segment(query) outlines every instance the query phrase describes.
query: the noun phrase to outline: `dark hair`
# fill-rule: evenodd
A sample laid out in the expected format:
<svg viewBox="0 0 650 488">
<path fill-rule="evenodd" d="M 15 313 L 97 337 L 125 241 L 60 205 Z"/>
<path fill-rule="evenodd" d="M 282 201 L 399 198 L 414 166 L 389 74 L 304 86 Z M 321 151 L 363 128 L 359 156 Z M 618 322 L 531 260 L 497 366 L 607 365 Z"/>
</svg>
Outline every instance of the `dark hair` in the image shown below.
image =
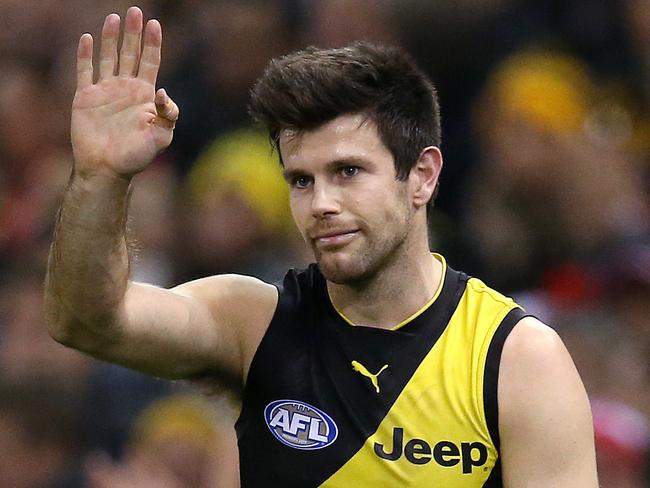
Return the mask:
<svg viewBox="0 0 650 488">
<path fill-rule="evenodd" d="M 281 130 L 290 129 L 300 131 L 315 129 L 341 115 L 352 113 L 364 113 L 375 123 L 380 139 L 393 155 L 397 178 L 405 181 L 424 147 L 441 145 L 439 104 L 434 86 L 408 55 L 398 48 L 379 46 L 364 42 L 356 42 L 346 47 L 333 49 L 320 49 L 312 47 L 272 60 L 252 90 L 249 111 L 254 120 L 267 128 L 272 142 L 283 160 L 278 146 Z"/>
</svg>

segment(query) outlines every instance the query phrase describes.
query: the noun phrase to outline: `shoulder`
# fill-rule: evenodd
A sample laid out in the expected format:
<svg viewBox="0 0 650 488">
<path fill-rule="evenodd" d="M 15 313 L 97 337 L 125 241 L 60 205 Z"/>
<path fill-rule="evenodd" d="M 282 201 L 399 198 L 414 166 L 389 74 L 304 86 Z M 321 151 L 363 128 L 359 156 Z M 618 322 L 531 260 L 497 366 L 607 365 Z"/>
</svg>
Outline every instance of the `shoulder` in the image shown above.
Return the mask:
<svg viewBox="0 0 650 488">
<path fill-rule="evenodd" d="M 253 356 L 273 317 L 278 303 L 279 294 L 276 286 L 250 276 L 231 274 L 224 274 L 207 277 L 185 283 L 174 288 L 174 292 L 200 302 L 208 311 L 218 325 L 226 344 L 238 343 L 242 356 L 243 372 L 247 371 Z"/>
<path fill-rule="evenodd" d="M 302 289 L 306 290 L 315 288 L 321 280 L 325 280 L 318 267 L 314 262 L 307 267 L 303 269 L 297 269 L 293 268 L 288 270 L 282 282 L 282 287 L 292 290 L 297 289 Z"/>
<path fill-rule="evenodd" d="M 466 327 L 471 327 L 475 335 L 475 340 L 480 342 L 482 348 L 490 347 L 492 354 L 496 353 L 497 361 L 501 355 L 501 349 L 505 340 L 512 330 L 526 313 L 513 299 L 504 295 L 484 284 L 480 279 L 468 277 L 464 293 L 460 299 L 459 305 L 466 322 Z"/>
<path fill-rule="evenodd" d="M 511 298 L 490 287 L 478 278 L 467 276 L 467 292 L 470 297 L 480 305 L 482 309 L 493 307 L 496 310 L 502 311 L 504 308 L 511 309 L 516 306 L 515 301 Z"/>
<path fill-rule="evenodd" d="M 256 313 L 275 308 L 277 302 L 278 292 L 276 287 L 253 277 L 234 274 L 224 274 L 199 279 L 182 284 L 172 289 L 175 293 L 204 302 L 213 312 L 224 318 L 223 313 L 232 313 L 235 321 L 240 314 Z M 250 308 L 251 303 L 256 305 L 255 309 Z"/>
<path fill-rule="evenodd" d="M 563 342 L 556 331 L 533 316 L 525 316 L 516 323 L 506 339 L 503 348 L 501 360 L 501 374 L 503 383 L 516 383 L 517 380 L 528 377 L 534 378 L 541 382 L 545 377 L 551 377 L 555 375 L 568 375 L 577 377 L 577 372 L 573 362 Z"/>
<path fill-rule="evenodd" d="M 324 278 L 320 272 L 316 264 L 312 264 L 304 269 L 291 269 L 286 273 L 282 282 L 278 284 L 278 313 L 290 313 L 303 306 L 310 307 L 319 296 L 324 284 Z"/>
<path fill-rule="evenodd" d="M 499 389 L 507 392 L 499 410 L 507 412 L 509 404 L 526 403 L 535 399 L 535 395 L 531 395 L 531 390 L 546 387 L 558 390 L 563 387 L 584 389 L 570 355 L 558 334 L 550 327 L 533 317 L 527 316 L 518 321 L 506 339 L 503 348 L 501 359 L 499 383 Z"/>
<path fill-rule="evenodd" d="M 563 356 L 568 355 L 562 341 L 556 331 L 533 316 L 526 316 L 519 320 L 506 340 L 503 353 L 525 358 L 529 361 L 533 362 L 541 360 L 546 360 L 556 356 Z"/>
<path fill-rule="evenodd" d="M 516 485 L 526 479 L 555 480 L 547 486 L 592 486 L 595 478 L 595 458 L 591 412 L 586 392 L 570 355 L 559 336 L 554 330 L 533 317 L 523 317 L 515 326 L 504 343 L 498 383 L 499 427 L 505 479 Z M 586 481 L 573 484 L 570 479 Z M 531 458 L 536 460 L 534 467 L 530 462 Z M 531 482 L 530 486 L 539 486 Z"/>
</svg>

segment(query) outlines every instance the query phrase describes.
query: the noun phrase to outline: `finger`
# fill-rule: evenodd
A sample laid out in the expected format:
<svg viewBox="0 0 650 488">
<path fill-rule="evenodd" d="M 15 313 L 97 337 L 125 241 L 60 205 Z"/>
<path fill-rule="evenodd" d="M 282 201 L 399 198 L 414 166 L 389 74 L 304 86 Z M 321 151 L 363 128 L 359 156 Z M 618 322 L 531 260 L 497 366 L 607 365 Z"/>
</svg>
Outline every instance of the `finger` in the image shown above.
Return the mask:
<svg viewBox="0 0 650 488">
<path fill-rule="evenodd" d="M 156 94 L 155 100 L 157 112 L 156 124 L 162 127 L 170 128 L 174 128 L 179 116 L 179 108 L 175 102 L 169 97 L 164 89 L 160 89 Z"/>
<path fill-rule="evenodd" d="M 92 62 L 93 48 L 93 37 L 88 33 L 84 33 L 81 37 L 79 41 L 77 55 L 77 89 L 80 90 L 93 83 L 93 66 Z"/>
<path fill-rule="evenodd" d="M 138 78 L 155 85 L 161 59 L 162 30 L 160 23 L 156 20 L 151 20 L 146 23 L 144 34 L 144 45 L 138 72 Z"/>
<path fill-rule="evenodd" d="M 120 16 L 114 13 L 107 16 L 103 25 L 100 51 L 99 74 L 99 80 L 114 76 L 117 63 L 117 48 L 120 25 Z"/>
<path fill-rule="evenodd" d="M 141 10 L 137 7 L 132 7 L 128 9 L 125 21 L 124 34 L 122 45 L 119 57 L 119 76 L 134 76 L 137 71 L 137 67 L 140 56 L 140 51 L 141 47 L 140 43 L 142 28 L 143 15 Z"/>
</svg>

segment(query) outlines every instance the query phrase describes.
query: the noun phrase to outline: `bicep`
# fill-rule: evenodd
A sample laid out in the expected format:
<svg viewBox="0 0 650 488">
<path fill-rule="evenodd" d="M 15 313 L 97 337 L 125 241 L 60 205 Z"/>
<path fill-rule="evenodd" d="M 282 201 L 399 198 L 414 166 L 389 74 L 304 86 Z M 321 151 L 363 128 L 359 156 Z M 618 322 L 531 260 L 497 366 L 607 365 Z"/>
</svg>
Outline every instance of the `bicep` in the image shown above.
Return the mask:
<svg viewBox="0 0 650 488">
<path fill-rule="evenodd" d="M 524 319 L 513 329 L 504 346 L 499 375 L 498 399 L 499 405 L 499 425 L 504 483 L 506 487 L 597 487 L 594 440 L 591 414 L 588 399 L 582 382 L 570 356 L 560 339 L 554 331 L 535 319 L 529 317 Z"/>
<path fill-rule="evenodd" d="M 247 343 L 262 335 L 275 309 L 275 288 L 252 278 L 228 275 L 222 275 L 194 281 L 169 289 L 133 282 L 129 283 L 120 314 L 120 323 L 114 338 L 92 353 L 97 357 L 157 376 L 172 378 L 186 378 L 210 372 L 229 375 L 240 379 L 246 357 Z"/>
</svg>

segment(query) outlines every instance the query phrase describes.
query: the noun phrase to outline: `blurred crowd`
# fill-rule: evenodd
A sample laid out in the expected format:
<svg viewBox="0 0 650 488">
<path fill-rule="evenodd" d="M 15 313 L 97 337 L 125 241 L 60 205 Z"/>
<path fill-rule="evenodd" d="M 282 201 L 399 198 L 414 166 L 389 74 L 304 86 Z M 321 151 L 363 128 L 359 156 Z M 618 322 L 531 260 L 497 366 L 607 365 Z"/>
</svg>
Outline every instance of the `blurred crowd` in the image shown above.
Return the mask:
<svg viewBox="0 0 650 488">
<path fill-rule="evenodd" d="M 140 0 L 146 17 L 158 17 L 164 27 L 163 60 L 159 80 L 182 109 L 173 144 L 136 180 L 129 227 L 135 279 L 166 286 L 214 273 L 239 272 L 276 282 L 288 267 L 302 267 L 311 259 L 293 227 L 278 163 L 265 135 L 251 126 L 246 111 L 248 92 L 270 58 L 310 44 L 328 48 L 361 39 L 401 45 L 414 56 L 438 87 L 442 106 L 444 167 L 440 195 L 431 219 L 432 248 L 444 253 L 453 267 L 464 270 L 519 300 L 527 309 L 558 330 L 576 362 L 592 402 L 602 488 L 650 487 L 650 0 L 209 0 Z M 70 173 L 69 115 L 74 89 L 76 41 L 86 30 L 98 37 L 104 16 L 114 11 L 124 15 L 131 2 L 119 0 L 0 0 L 0 429 L 0 485 L 13 488 L 193 488 L 238 486 L 235 431 L 213 414 L 211 400 L 181 382 L 165 382 L 88 358 L 49 339 L 43 319 L 42 283 L 58 205 Z"/>
</svg>

